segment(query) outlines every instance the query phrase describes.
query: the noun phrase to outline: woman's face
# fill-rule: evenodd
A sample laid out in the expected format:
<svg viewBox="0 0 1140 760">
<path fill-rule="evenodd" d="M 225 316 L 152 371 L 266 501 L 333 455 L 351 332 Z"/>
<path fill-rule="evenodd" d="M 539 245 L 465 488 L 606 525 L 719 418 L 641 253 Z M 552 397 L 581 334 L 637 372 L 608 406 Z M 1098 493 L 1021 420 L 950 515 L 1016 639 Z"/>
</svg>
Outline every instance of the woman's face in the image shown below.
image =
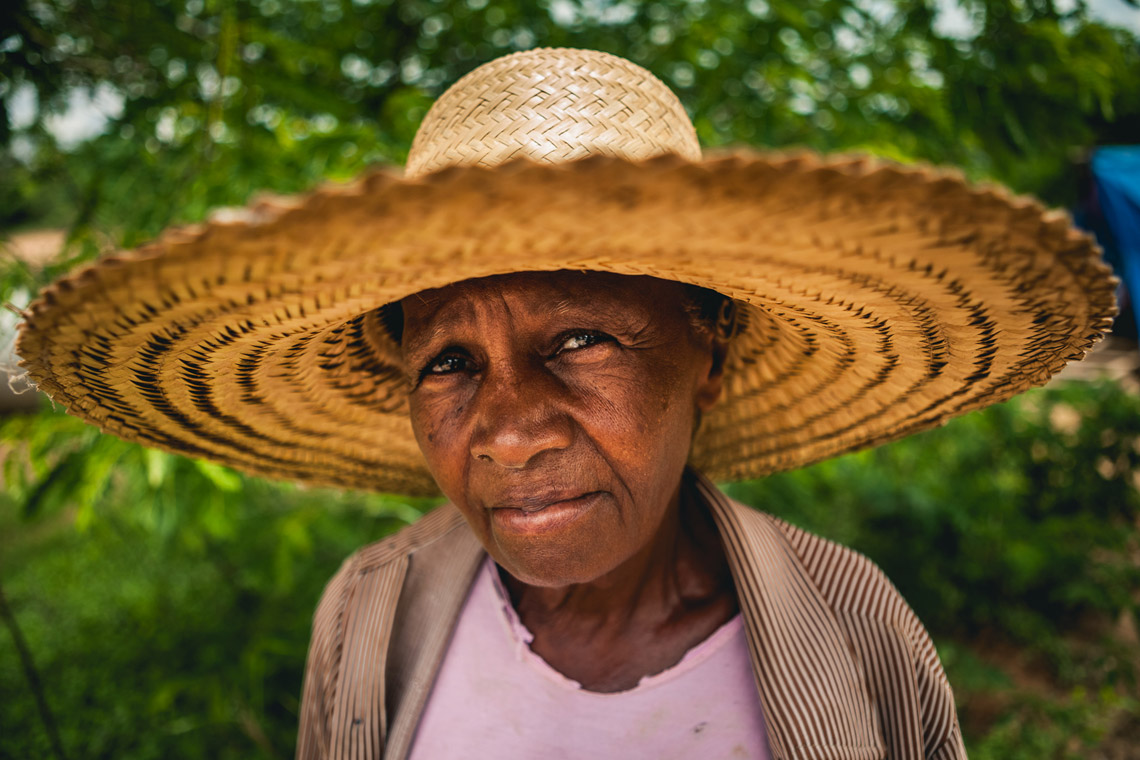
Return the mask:
<svg viewBox="0 0 1140 760">
<path fill-rule="evenodd" d="M 442 492 L 459 508 L 493 559 L 518 579 L 533 585 L 557 586 L 594 581 L 648 547 L 676 499 L 698 412 L 710 410 L 720 393 L 720 376 L 711 337 L 694 329 L 682 305 L 682 286 L 662 280 L 597 273 L 554 272 L 513 274 L 469 281 L 404 298 L 403 353 L 409 378 L 411 418 L 417 441 Z"/>
</svg>

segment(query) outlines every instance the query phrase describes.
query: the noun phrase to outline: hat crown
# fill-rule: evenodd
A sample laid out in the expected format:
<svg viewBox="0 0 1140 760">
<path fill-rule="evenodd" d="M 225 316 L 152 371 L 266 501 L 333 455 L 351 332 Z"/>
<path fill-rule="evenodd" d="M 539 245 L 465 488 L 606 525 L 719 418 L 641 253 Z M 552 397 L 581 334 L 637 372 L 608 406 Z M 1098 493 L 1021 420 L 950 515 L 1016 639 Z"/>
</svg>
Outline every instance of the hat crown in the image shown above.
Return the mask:
<svg viewBox="0 0 1140 760">
<path fill-rule="evenodd" d="M 694 128 L 677 96 L 651 72 L 625 59 L 598 51 L 571 49 L 534 49 L 499 58 L 475 69 L 451 86 L 432 106 L 416 134 L 405 168 L 406 177 L 417 177 L 451 166 L 495 166 L 520 157 L 541 163 L 561 163 L 599 154 L 637 161 L 664 154 L 676 154 L 690 161 L 700 160 L 701 154 Z"/>
</svg>

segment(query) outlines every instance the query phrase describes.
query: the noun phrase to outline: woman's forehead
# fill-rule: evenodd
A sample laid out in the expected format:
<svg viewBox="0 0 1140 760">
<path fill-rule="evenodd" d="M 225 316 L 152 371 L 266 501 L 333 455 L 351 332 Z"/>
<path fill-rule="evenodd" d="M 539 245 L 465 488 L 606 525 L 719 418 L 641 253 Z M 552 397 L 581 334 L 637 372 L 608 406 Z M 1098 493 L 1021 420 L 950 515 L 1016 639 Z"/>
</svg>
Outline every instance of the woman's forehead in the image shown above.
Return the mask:
<svg viewBox="0 0 1140 760">
<path fill-rule="evenodd" d="M 677 312 L 682 296 L 682 286 L 678 283 L 642 276 L 629 276 L 598 272 L 555 271 L 551 272 L 522 272 L 463 281 L 443 288 L 425 291 L 409 296 L 402 302 L 406 322 L 424 323 L 463 322 L 479 319 L 480 314 L 498 313 L 509 317 L 519 310 L 536 311 L 554 317 L 562 314 L 584 312 L 652 313 L 671 314 Z"/>
</svg>

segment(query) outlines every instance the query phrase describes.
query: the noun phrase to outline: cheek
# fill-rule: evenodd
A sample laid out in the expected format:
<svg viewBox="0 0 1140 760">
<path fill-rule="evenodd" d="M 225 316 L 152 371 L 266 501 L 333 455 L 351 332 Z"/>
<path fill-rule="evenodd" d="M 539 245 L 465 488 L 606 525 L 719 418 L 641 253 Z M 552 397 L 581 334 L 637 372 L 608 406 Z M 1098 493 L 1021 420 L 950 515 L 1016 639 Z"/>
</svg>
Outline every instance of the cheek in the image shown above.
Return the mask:
<svg viewBox="0 0 1140 760">
<path fill-rule="evenodd" d="M 583 400 L 580 407 L 584 427 L 611 461 L 620 466 L 624 477 L 633 480 L 643 489 L 668 480 L 685 465 L 690 447 L 695 405 L 692 378 L 679 366 L 658 364 L 652 371 L 643 370 L 595 383 L 589 398 Z"/>
<path fill-rule="evenodd" d="M 414 395 L 409 399 L 410 417 L 415 437 L 432 473 L 445 493 L 449 491 L 449 484 L 463 468 L 466 463 L 460 430 L 466 404 L 465 400 L 448 396 L 423 394 L 418 396 Z"/>
</svg>

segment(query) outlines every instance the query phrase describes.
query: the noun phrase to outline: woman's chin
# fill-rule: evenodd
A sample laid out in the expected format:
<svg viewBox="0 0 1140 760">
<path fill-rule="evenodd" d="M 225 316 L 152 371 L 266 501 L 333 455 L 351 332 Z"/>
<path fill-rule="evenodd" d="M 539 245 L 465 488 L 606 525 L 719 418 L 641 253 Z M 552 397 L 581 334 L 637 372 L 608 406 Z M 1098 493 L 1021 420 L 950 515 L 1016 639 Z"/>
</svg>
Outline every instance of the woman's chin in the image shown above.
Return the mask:
<svg viewBox="0 0 1140 760">
<path fill-rule="evenodd" d="M 495 561 L 515 579 L 529 586 L 544 588 L 560 588 L 568 586 L 593 582 L 605 574 L 606 570 L 598 572 L 594 563 L 574 563 L 571 558 L 560 558 L 558 562 L 533 561 L 529 558 L 503 557 L 502 559 L 495 557 Z"/>
<path fill-rule="evenodd" d="M 550 587 L 591 581 L 610 569 L 612 563 L 612 539 L 619 528 L 613 524 L 611 511 L 606 509 L 607 496 L 600 491 L 539 507 L 490 509 L 489 526 L 490 542 L 485 542 L 494 559 L 515 578 L 530 585 Z"/>
<path fill-rule="evenodd" d="M 599 533 L 584 530 L 579 536 L 563 535 L 564 541 L 548 542 L 538 539 L 521 541 L 514 535 L 495 536 L 490 551 L 493 559 L 514 578 L 530 586 L 553 588 L 593 582 L 615 569 L 624 559 L 620 551 L 611 541 L 598 540 Z"/>
</svg>

